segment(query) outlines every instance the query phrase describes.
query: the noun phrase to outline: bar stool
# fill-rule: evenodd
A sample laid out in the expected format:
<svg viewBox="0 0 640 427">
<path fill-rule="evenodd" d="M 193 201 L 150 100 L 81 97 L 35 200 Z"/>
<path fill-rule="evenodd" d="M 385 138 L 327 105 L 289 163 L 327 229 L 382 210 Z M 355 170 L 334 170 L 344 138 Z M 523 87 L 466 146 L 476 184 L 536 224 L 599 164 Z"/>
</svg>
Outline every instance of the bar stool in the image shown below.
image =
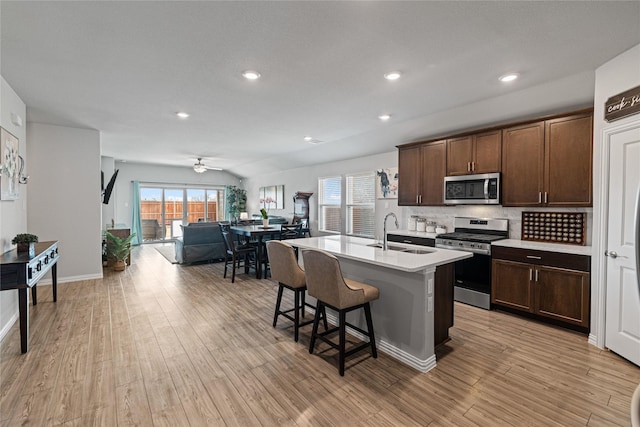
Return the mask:
<svg viewBox="0 0 640 427">
<path fill-rule="evenodd" d="M 345 363 L 345 358 L 365 348 L 370 347 L 372 357 L 377 359 L 377 352 L 370 308 L 370 302 L 379 298 L 379 289 L 375 287 L 349 279 L 343 277 L 338 259 L 334 256 L 324 251 L 313 249 L 302 249 L 306 281 L 309 295 L 317 298 L 317 303 L 312 332 L 309 353 L 313 354 L 316 338 L 320 339 L 339 351 L 339 374 L 344 377 Z M 318 334 L 319 314 L 324 311 L 326 306 L 338 312 L 338 326 Z M 346 351 L 345 346 L 345 333 L 346 325 L 368 337 L 369 341 Z M 363 307 L 368 331 L 366 331 L 346 322 L 346 313 Z M 327 339 L 327 335 L 339 331 L 339 345 Z"/>
<path fill-rule="evenodd" d="M 266 247 L 271 266 L 271 278 L 279 282 L 279 286 L 273 323 L 273 327 L 276 327 L 278 317 L 282 316 L 294 322 L 294 339 L 297 343 L 299 336 L 299 328 L 312 323 L 313 319 L 304 322 L 300 322 L 300 311 L 304 319 L 305 311 L 305 306 L 313 307 L 314 306 L 305 302 L 306 283 L 304 270 L 298 265 L 293 247 L 286 243 L 276 240 L 271 240 L 266 242 Z M 284 288 L 291 289 L 294 293 L 294 308 L 283 311 L 280 310 L 281 302 Z M 325 330 L 327 329 L 326 316 L 324 316 Z M 293 318 L 289 313 L 294 312 Z"/>
</svg>

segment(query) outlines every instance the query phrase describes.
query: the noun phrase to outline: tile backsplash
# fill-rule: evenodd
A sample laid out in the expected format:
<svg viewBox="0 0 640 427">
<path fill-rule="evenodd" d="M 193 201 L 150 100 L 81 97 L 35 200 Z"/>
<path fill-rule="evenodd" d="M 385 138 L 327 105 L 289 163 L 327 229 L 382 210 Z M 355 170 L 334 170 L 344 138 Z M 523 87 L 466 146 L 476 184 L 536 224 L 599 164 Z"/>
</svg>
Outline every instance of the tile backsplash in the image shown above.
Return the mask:
<svg viewBox="0 0 640 427">
<path fill-rule="evenodd" d="M 487 206 L 465 205 L 463 206 L 429 207 L 398 207 L 399 220 L 402 221 L 400 229 L 408 229 L 408 218 L 412 215 L 416 215 L 424 217 L 429 221 L 434 221 L 439 225 L 445 225 L 448 231 L 453 231 L 453 221 L 454 217 L 472 217 L 495 218 L 505 218 L 509 220 L 509 238 L 514 239 L 521 239 L 522 215 L 522 211 L 559 212 L 582 212 L 586 213 L 587 222 L 586 225 L 586 244 L 591 246 L 591 237 L 593 221 L 593 208 L 533 208 L 531 207 L 519 208 L 496 206 Z"/>
</svg>

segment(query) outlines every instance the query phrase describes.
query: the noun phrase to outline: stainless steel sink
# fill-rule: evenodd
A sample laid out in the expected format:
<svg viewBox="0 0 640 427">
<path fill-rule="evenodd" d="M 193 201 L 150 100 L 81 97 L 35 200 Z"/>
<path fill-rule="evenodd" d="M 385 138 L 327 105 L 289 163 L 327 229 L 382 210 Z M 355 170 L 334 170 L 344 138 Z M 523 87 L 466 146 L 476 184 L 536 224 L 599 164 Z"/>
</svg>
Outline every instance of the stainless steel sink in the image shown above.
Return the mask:
<svg viewBox="0 0 640 427">
<path fill-rule="evenodd" d="M 415 254 L 427 254 L 435 252 L 430 250 L 416 249 L 408 249 L 406 247 L 404 251 L 403 249 L 403 252 Z"/>
<path fill-rule="evenodd" d="M 388 250 L 390 250 L 409 253 L 416 254 L 426 254 L 434 252 L 431 250 L 417 249 L 402 247 L 403 246 L 388 245 Z M 375 244 L 370 244 L 366 246 L 377 248 L 382 248 L 383 245 L 379 243 L 373 243 Z"/>
</svg>

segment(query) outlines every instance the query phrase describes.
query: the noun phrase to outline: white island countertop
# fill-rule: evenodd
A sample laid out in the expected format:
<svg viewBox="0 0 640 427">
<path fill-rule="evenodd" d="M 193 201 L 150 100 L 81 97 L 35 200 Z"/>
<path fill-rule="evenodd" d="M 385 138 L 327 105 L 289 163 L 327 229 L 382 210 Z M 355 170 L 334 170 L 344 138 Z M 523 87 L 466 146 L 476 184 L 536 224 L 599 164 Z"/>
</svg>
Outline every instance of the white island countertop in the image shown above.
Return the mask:
<svg viewBox="0 0 640 427">
<path fill-rule="evenodd" d="M 415 272 L 447 264 L 474 256 L 468 252 L 443 249 L 390 242 L 389 245 L 393 247 L 401 247 L 411 249 L 416 249 L 429 252 L 425 254 L 417 254 L 395 250 L 384 251 L 380 248 L 368 246 L 378 242 L 372 239 L 341 235 L 327 236 L 286 240 L 287 243 L 300 248 L 320 249 L 340 257 L 346 258 L 398 270 L 409 272 Z"/>
</svg>

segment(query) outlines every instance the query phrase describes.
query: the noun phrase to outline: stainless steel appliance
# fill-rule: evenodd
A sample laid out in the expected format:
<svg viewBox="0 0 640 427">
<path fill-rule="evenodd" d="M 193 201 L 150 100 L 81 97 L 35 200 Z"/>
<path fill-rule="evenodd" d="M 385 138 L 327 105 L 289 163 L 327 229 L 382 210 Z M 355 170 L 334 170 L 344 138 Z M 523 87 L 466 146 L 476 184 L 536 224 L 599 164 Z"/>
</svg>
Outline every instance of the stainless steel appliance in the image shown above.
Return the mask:
<svg viewBox="0 0 640 427">
<path fill-rule="evenodd" d="M 453 205 L 462 204 L 500 204 L 500 173 L 490 173 L 488 174 L 482 174 L 458 176 L 451 176 L 445 177 L 444 184 L 444 203 Z"/>
<path fill-rule="evenodd" d="M 439 248 L 468 251 L 474 253 L 473 257 L 455 263 L 454 300 L 490 310 L 491 276 L 491 242 L 508 238 L 508 219 L 473 218 L 457 217 L 454 220 L 454 232 L 437 235 L 435 246 Z"/>
</svg>

